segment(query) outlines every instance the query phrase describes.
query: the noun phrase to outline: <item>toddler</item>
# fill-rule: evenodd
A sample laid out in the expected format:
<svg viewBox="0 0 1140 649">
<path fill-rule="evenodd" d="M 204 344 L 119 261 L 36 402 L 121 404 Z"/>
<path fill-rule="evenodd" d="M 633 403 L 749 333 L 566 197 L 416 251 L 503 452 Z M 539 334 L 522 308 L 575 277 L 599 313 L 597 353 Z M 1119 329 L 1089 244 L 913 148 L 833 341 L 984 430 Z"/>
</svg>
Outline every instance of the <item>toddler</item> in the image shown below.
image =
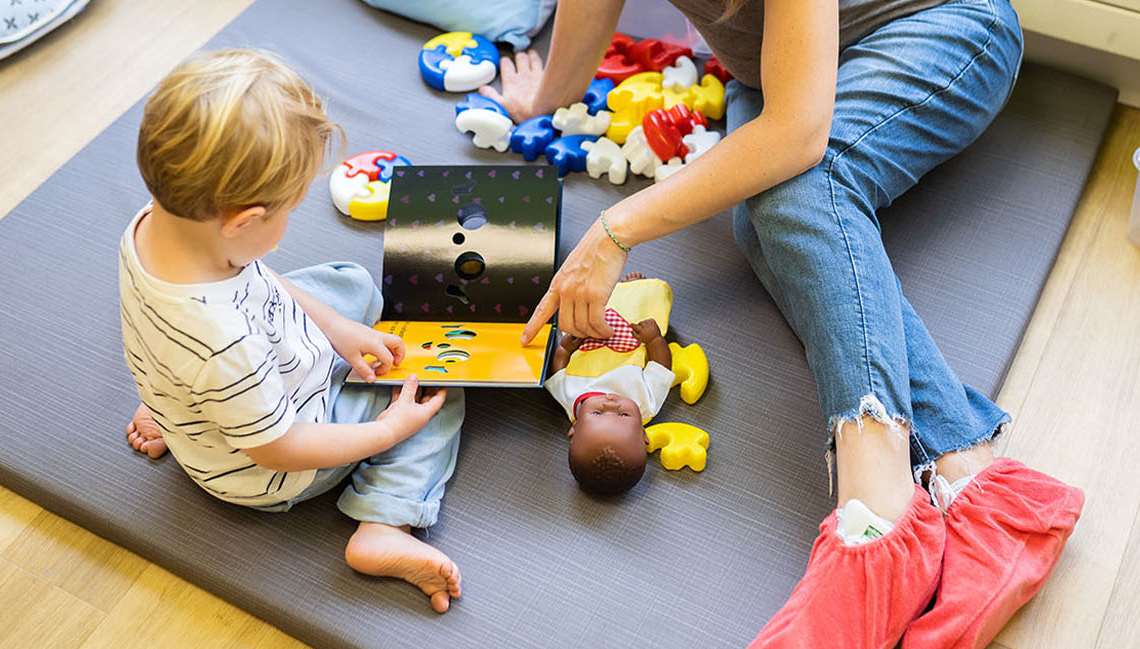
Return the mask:
<svg viewBox="0 0 1140 649">
<path fill-rule="evenodd" d="M 337 506 L 359 524 L 345 551 L 346 563 L 363 574 L 399 577 L 419 587 L 441 614 L 460 593 L 460 573 L 448 556 L 410 535 L 410 527 L 428 527 L 436 521 L 444 487 L 453 470 L 464 408 L 462 391 L 418 391 L 414 376 L 396 390 L 341 386 L 351 367 L 369 379 L 400 363 L 405 351 L 399 338 L 372 330 L 383 300 L 367 270 L 352 264 L 323 265 L 279 276 L 260 260 L 282 239 L 289 216 L 322 166 L 339 127 L 328 119 L 320 101 L 298 75 L 269 53 L 237 49 L 196 54 L 167 76 L 147 102 L 138 138 L 137 163 L 153 200 L 133 218 L 121 240 L 119 266 L 124 354 L 143 402 L 128 429 L 133 446 L 155 457 L 166 447 L 197 485 L 219 500 L 266 511 L 284 511 L 351 478 Z"/>
</svg>

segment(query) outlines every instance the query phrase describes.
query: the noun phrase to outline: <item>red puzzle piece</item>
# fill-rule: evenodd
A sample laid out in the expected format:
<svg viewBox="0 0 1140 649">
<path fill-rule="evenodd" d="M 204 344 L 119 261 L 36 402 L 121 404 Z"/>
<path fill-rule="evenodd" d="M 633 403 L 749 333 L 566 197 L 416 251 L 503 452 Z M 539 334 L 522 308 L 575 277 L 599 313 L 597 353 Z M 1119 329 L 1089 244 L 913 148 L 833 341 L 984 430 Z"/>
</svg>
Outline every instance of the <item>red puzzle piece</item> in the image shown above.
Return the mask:
<svg viewBox="0 0 1140 649">
<path fill-rule="evenodd" d="M 691 133 L 696 125 L 708 126 L 707 119 L 699 111 L 691 111 L 683 104 L 678 104 L 667 110 L 659 109 L 651 111 L 643 118 L 642 129 L 648 144 L 660 160 L 667 161 L 673 157 L 683 158 L 688 155 L 689 149 L 682 141 L 682 137 Z"/>
<path fill-rule="evenodd" d="M 656 39 L 646 39 L 629 46 L 628 55 L 633 62 L 641 65 L 646 71 L 660 71 L 666 67 L 671 65 L 681 56 L 693 57 L 691 48 L 661 42 Z"/>
<path fill-rule="evenodd" d="M 704 74 L 711 74 L 720 80 L 723 84 L 727 84 L 733 77 L 716 57 L 713 57 L 705 63 L 704 70 Z"/>
<path fill-rule="evenodd" d="M 382 168 L 375 162 L 380 159 L 391 161 L 398 157 L 397 154 L 385 151 L 368 151 L 352 156 L 345 160 L 343 164 L 349 168 L 345 175 L 347 177 L 352 177 L 359 173 L 363 173 L 368 176 L 370 181 L 374 181 L 378 179 Z"/>
</svg>

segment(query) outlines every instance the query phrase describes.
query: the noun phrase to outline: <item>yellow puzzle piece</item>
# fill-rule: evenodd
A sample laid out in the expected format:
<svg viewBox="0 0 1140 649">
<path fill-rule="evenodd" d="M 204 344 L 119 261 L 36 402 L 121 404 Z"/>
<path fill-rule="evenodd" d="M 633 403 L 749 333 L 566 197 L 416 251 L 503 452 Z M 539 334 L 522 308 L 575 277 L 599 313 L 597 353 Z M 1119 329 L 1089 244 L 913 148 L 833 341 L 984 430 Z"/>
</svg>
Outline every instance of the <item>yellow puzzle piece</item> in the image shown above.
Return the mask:
<svg viewBox="0 0 1140 649">
<path fill-rule="evenodd" d="M 674 385 L 681 385 L 680 393 L 683 400 L 688 404 L 692 405 L 702 396 L 707 386 L 709 375 L 709 370 L 707 356 L 696 342 L 683 348 L 676 343 L 669 343 L 669 347 L 672 354 L 672 370 L 675 374 Z"/>
<path fill-rule="evenodd" d="M 726 109 L 725 88 L 722 82 L 714 75 L 706 74 L 702 79 L 700 85 L 694 85 L 688 91 L 688 95 L 684 103 L 692 110 L 698 111 L 711 120 L 721 119 L 724 115 Z"/>
<path fill-rule="evenodd" d="M 441 44 L 445 45 L 447 53 L 453 57 L 458 58 L 466 47 L 476 47 L 477 43 L 472 37 L 472 32 L 448 32 L 435 37 L 428 41 L 422 48 L 431 51 Z"/>
<path fill-rule="evenodd" d="M 613 112 L 609 128 L 606 133 L 606 137 L 618 144 L 623 144 L 630 131 L 640 124 L 647 113 L 663 106 L 662 74 L 658 72 L 642 72 L 629 77 L 608 93 L 607 98 L 608 109 Z"/>
<path fill-rule="evenodd" d="M 660 459 L 663 467 L 668 470 L 678 470 L 688 465 L 693 471 L 700 472 L 705 468 L 707 460 L 707 449 L 709 445 L 709 437 L 706 432 L 692 425 L 675 422 L 666 422 L 647 427 L 646 434 L 649 440 L 647 451 L 651 453 L 657 449 L 661 449 Z"/>
<path fill-rule="evenodd" d="M 349 214 L 354 219 L 364 221 L 384 220 L 386 216 L 390 194 L 390 182 L 376 180 L 370 182 L 364 187 L 369 193 L 365 196 L 357 195 L 349 202 Z"/>
</svg>

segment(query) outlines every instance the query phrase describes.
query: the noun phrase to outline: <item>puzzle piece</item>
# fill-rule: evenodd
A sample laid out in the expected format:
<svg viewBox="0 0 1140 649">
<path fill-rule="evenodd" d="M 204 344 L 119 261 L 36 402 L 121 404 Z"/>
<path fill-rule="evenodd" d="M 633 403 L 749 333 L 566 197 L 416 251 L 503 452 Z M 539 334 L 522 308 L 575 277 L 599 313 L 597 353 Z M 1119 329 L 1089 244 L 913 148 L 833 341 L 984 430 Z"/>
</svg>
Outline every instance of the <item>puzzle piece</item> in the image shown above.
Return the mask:
<svg viewBox="0 0 1140 649">
<path fill-rule="evenodd" d="M 518 125 L 511 134 L 510 141 L 510 147 L 512 151 L 522 154 L 525 161 L 534 161 L 555 138 L 556 133 L 552 123 L 552 115 L 540 115 L 529 119 Z"/>
<path fill-rule="evenodd" d="M 452 92 L 463 92 L 473 90 L 492 81 L 497 73 L 498 61 L 498 52 L 493 43 L 484 37 L 466 32 L 450 32 L 438 36 L 428 41 L 421 50 L 419 57 L 420 73 L 425 82 L 436 89 Z"/>
<path fill-rule="evenodd" d="M 711 119 L 721 119 L 725 113 L 725 86 L 717 77 L 707 73 L 702 79 L 700 85 L 689 88 L 688 99 L 685 103 L 689 108 L 702 114 Z"/>
<path fill-rule="evenodd" d="M 658 109 L 648 112 L 641 123 L 646 140 L 659 159 L 666 160 L 675 157 L 685 158 L 689 151 L 683 140 L 683 136 L 690 134 L 696 126 L 707 126 L 707 121 L 703 115 L 698 112 L 692 112 L 683 104 L 678 104 L 669 109 Z"/>
<path fill-rule="evenodd" d="M 699 124 L 693 127 L 692 133 L 683 136 L 682 140 L 685 146 L 689 149 L 689 153 L 683 158 L 686 164 L 690 163 L 706 152 L 719 142 L 721 135 L 715 131 L 708 131 L 705 126 Z"/>
<path fill-rule="evenodd" d="M 656 167 L 654 171 L 654 178 L 655 182 L 660 182 L 678 171 L 685 166 L 681 158 L 677 157 L 673 157 L 667 162 Z"/>
<path fill-rule="evenodd" d="M 613 80 L 606 78 L 592 80 L 582 100 L 587 105 L 589 114 L 595 114 L 601 110 L 608 110 L 607 97 L 609 92 L 613 90 L 615 84 Z"/>
<path fill-rule="evenodd" d="M 610 123 L 611 115 L 610 111 L 599 111 L 593 115 L 589 114 L 587 104 L 579 102 L 574 104 L 567 108 L 558 108 L 553 116 L 552 121 L 554 128 L 559 130 L 563 136 L 581 134 L 600 135 L 606 132 Z"/>
<path fill-rule="evenodd" d="M 621 151 L 620 147 L 614 142 L 603 136 L 593 142 L 583 142 L 581 146 L 587 151 L 586 170 L 592 178 L 599 179 L 602 173 L 606 173 L 609 180 L 612 184 L 621 184 L 625 182 L 627 173 L 627 162 Z"/>
<path fill-rule="evenodd" d="M 604 135 L 618 144 L 623 144 L 631 131 L 642 123 L 644 116 L 652 110 L 662 107 L 664 101 L 663 90 L 661 85 L 662 75 L 658 72 L 644 72 L 633 75 L 619 84 L 608 94 L 607 101 L 609 108 L 613 113 L 609 128 Z"/>
<path fill-rule="evenodd" d="M 698 76 L 696 67 L 692 59 L 687 56 L 679 56 L 673 65 L 667 67 L 662 70 L 663 78 L 662 87 L 678 92 L 687 91 L 689 88 L 697 83 Z"/>
<path fill-rule="evenodd" d="M 696 472 L 704 471 L 707 461 L 707 449 L 709 445 L 709 437 L 706 432 L 692 425 L 676 422 L 666 422 L 646 427 L 645 431 L 649 441 L 647 452 L 652 452 L 660 448 L 661 452 L 660 459 L 663 467 L 668 470 L 679 470 L 686 465 Z"/>
<path fill-rule="evenodd" d="M 690 48 L 663 42 L 656 39 L 646 39 L 628 46 L 628 56 L 630 60 L 641 65 L 644 70 L 651 71 L 660 71 L 676 62 L 681 56 L 692 57 L 692 52 Z"/>
<path fill-rule="evenodd" d="M 694 343 L 683 348 L 676 343 L 669 343 L 669 347 L 672 354 L 672 370 L 675 375 L 674 385 L 681 385 L 680 393 L 682 400 L 691 405 L 701 398 L 707 387 L 709 375 L 708 359 L 703 350 L 698 344 Z"/>
<path fill-rule="evenodd" d="M 472 143 L 479 148 L 493 148 L 501 153 L 509 148 L 512 129 L 514 125 L 510 118 L 491 110 L 478 108 L 462 111 L 456 116 L 455 121 L 456 128 L 463 133 L 473 132 Z"/>
<path fill-rule="evenodd" d="M 640 124 L 630 132 L 621 149 L 622 154 L 629 163 L 631 172 L 653 178 L 656 167 L 664 163 L 655 155 L 646 140 Z"/>
<path fill-rule="evenodd" d="M 407 158 L 388 151 L 368 151 L 350 157 L 334 169 L 329 179 L 330 193 L 334 204 L 340 212 L 357 220 L 381 220 L 385 218 L 388 204 L 389 183 L 395 166 L 403 166 L 412 164 Z"/>
<path fill-rule="evenodd" d="M 586 171 L 587 151 L 582 147 L 582 143 L 597 141 L 598 135 L 577 134 L 558 138 L 549 144 L 544 151 L 545 156 L 549 163 L 558 167 L 560 176 L 564 176 L 571 171 Z"/>
<path fill-rule="evenodd" d="M 642 66 L 632 61 L 628 56 L 629 49 L 636 41 L 625 34 L 615 33 L 599 67 L 595 75 L 596 79 L 605 79 L 615 84 L 620 84 L 628 77 L 645 70 Z"/>
<path fill-rule="evenodd" d="M 491 110 L 509 118 L 510 116 L 508 112 L 501 104 L 490 98 L 475 92 L 467 94 L 464 99 L 457 103 L 455 109 L 456 115 L 466 110 L 473 109 L 486 109 Z"/>
<path fill-rule="evenodd" d="M 715 55 L 704 64 L 704 74 L 711 74 L 720 80 L 723 84 L 727 84 L 733 77 Z"/>
</svg>

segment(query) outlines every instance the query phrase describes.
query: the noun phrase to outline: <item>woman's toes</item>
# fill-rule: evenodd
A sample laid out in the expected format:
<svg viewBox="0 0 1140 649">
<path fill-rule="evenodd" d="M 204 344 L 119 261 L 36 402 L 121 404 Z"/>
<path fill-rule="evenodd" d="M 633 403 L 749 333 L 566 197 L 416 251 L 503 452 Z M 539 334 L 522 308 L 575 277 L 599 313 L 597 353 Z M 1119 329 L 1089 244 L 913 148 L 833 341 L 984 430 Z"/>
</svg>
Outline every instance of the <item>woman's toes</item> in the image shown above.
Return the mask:
<svg viewBox="0 0 1140 649">
<path fill-rule="evenodd" d="M 449 609 L 450 601 L 449 595 L 446 592 L 441 591 L 434 593 L 431 597 L 431 604 L 433 609 L 438 613 L 444 613 Z"/>
</svg>

